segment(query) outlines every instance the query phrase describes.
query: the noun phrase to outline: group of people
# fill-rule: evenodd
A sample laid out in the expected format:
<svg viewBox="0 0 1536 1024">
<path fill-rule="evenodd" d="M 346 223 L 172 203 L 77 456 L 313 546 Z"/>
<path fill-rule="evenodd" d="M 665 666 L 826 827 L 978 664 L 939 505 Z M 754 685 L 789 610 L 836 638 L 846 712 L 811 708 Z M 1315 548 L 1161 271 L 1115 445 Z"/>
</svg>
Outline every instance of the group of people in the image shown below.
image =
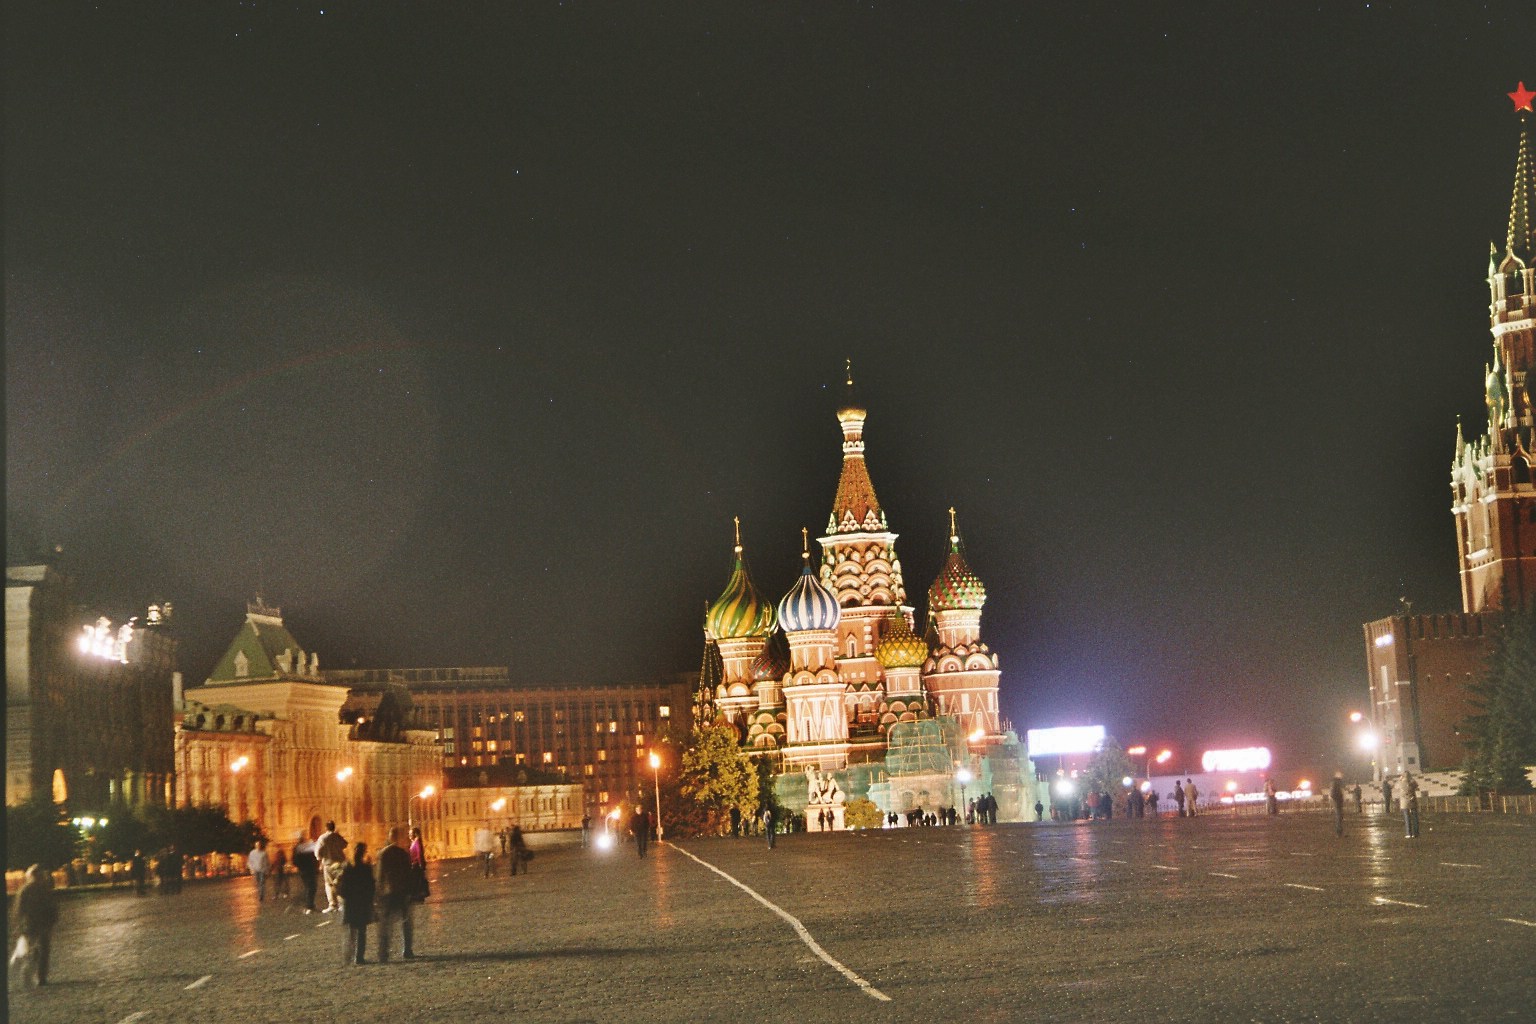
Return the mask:
<svg viewBox="0 0 1536 1024">
<path fill-rule="evenodd" d="M 1383 813 L 1390 816 L 1393 812 L 1394 790 L 1398 795 L 1398 807 L 1403 816 L 1406 838 L 1418 838 L 1420 833 L 1419 804 L 1419 784 L 1411 772 L 1405 771 L 1397 780 L 1395 789 L 1392 777 L 1384 777 L 1382 781 Z M 1330 799 L 1335 809 L 1335 831 L 1337 836 L 1343 836 L 1343 827 L 1345 792 L 1342 773 L 1335 773 L 1330 790 Z M 1358 783 L 1351 792 L 1357 813 L 1364 813 L 1361 789 Z"/>
<path fill-rule="evenodd" d="M 486 821 L 475 833 L 473 841 L 476 857 L 481 861 L 483 876 L 488 878 L 497 873 L 498 858 L 497 853 L 499 842 L 500 856 L 510 859 L 510 873 L 514 875 L 521 871 L 526 874 L 533 855 L 527 844 L 520 826 L 515 824 L 493 832 L 490 821 Z M 583 840 L 585 843 L 588 824 L 584 818 L 583 829 Z"/>
</svg>

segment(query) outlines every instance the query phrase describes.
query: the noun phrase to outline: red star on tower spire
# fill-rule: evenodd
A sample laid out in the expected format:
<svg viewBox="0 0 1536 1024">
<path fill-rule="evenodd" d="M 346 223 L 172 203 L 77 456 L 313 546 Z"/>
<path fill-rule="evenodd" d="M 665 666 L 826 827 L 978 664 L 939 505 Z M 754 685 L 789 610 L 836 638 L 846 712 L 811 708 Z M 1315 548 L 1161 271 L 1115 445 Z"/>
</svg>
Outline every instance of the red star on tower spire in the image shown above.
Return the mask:
<svg viewBox="0 0 1536 1024">
<path fill-rule="evenodd" d="M 1536 93 L 1526 89 L 1522 80 L 1517 86 L 1517 90 L 1506 95 L 1512 100 L 1516 112 L 1523 111 L 1536 112 L 1533 108 L 1533 100 L 1536 100 Z"/>
</svg>

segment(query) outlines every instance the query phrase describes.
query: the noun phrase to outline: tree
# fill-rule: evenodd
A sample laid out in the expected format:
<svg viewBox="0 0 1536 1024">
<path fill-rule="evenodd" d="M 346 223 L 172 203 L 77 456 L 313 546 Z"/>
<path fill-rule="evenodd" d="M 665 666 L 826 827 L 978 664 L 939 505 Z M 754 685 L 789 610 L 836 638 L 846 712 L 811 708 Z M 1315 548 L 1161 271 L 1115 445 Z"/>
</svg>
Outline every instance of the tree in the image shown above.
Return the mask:
<svg viewBox="0 0 1536 1024">
<path fill-rule="evenodd" d="M 36 798 L 25 803 L 6 806 L 6 870 L 22 870 L 36 863 L 50 870 L 74 859 L 81 842 L 80 833 L 61 817 L 59 807 L 46 799 Z"/>
<path fill-rule="evenodd" d="M 1086 767 L 1081 781 L 1091 789 L 1101 792 L 1117 792 L 1123 788 L 1123 779 L 1128 776 L 1134 778 L 1135 770 L 1123 748 L 1114 737 L 1106 737 L 1101 747 L 1091 757 Z"/>
<path fill-rule="evenodd" d="M 1464 722 L 1468 748 L 1465 789 L 1473 793 L 1529 791 L 1531 787 L 1525 768 L 1536 763 L 1536 608 L 1506 612 L 1481 677 L 1471 685 L 1473 707 L 1478 711 Z"/>
<path fill-rule="evenodd" d="M 704 726 L 696 730 L 681 757 L 681 792 L 707 810 L 711 823 L 707 831 L 721 835 L 728 829 L 729 809 L 734 806 L 747 818 L 756 815 L 759 804 L 759 780 L 755 770 L 739 747 L 735 729 L 723 724 Z"/>
<path fill-rule="evenodd" d="M 873 801 L 866 798 L 856 798 L 846 804 L 844 812 L 844 826 L 850 829 L 871 828 L 880 829 L 884 823 L 884 815 Z"/>
</svg>

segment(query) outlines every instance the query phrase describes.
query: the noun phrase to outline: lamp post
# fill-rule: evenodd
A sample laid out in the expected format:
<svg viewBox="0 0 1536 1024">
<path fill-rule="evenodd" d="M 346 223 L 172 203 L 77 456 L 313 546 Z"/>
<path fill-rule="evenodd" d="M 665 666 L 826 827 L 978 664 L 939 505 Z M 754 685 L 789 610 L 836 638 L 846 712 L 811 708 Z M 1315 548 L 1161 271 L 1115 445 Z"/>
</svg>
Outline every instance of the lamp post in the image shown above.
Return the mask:
<svg viewBox="0 0 1536 1024">
<path fill-rule="evenodd" d="M 965 794 L 968 783 L 974 779 L 968 768 L 960 767 L 956 773 L 955 778 L 960 786 L 961 794 L 961 807 L 967 824 L 972 824 L 971 816 L 967 807 Z"/>
<path fill-rule="evenodd" d="M 1365 753 L 1372 778 L 1376 778 L 1376 752 L 1380 743 L 1380 737 L 1364 714 L 1358 711 L 1352 711 L 1349 716 L 1349 721 L 1356 727 L 1355 743 L 1358 748 Z"/>
<path fill-rule="evenodd" d="M 649 756 L 649 763 L 653 770 L 653 790 L 655 795 L 656 815 L 656 825 L 657 843 L 662 842 L 663 834 L 659 788 L 659 768 L 661 760 L 659 755 L 653 750 Z"/>
<path fill-rule="evenodd" d="M 412 796 L 408 800 L 408 827 L 414 827 L 414 821 L 412 816 L 411 805 L 414 801 L 419 799 L 424 800 L 431 797 L 437 791 L 434 786 L 429 784 L 423 788 L 420 792 Z"/>
</svg>

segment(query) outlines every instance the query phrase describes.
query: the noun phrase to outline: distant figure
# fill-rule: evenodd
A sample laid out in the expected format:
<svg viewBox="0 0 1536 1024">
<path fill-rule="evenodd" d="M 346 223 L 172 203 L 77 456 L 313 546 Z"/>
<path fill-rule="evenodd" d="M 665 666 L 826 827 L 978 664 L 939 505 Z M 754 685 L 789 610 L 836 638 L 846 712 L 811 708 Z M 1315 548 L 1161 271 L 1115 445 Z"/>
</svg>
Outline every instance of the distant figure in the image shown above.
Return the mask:
<svg viewBox="0 0 1536 1024">
<path fill-rule="evenodd" d="M 1363 795 L 1361 786 L 1357 783 L 1351 791 L 1351 795 L 1354 802 L 1357 814 L 1363 814 Z"/>
<path fill-rule="evenodd" d="M 13 929 L 19 936 L 11 960 L 12 967 L 20 964 L 22 979 L 39 986 L 47 985 L 53 931 L 58 919 L 57 899 L 51 874 L 34 863 L 26 869 L 23 884 L 16 894 Z"/>
<path fill-rule="evenodd" d="M 1419 825 L 1418 784 L 1411 774 L 1405 770 L 1402 779 L 1402 795 L 1400 801 L 1403 812 L 1406 838 L 1417 838 L 1419 834 Z"/>
<path fill-rule="evenodd" d="M 731 832 L 733 837 L 741 837 L 742 814 L 740 808 L 733 805 L 729 810 L 729 816 L 731 824 Z"/>
<path fill-rule="evenodd" d="M 1181 818 L 1185 817 L 1185 804 L 1186 796 L 1181 783 L 1176 780 L 1173 796 L 1177 809 L 1177 816 Z"/>
<path fill-rule="evenodd" d="M 319 876 L 320 868 L 313 842 L 307 840 L 303 832 L 299 832 L 296 837 L 292 858 L 292 862 L 305 892 L 305 904 L 304 913 L 309 914 L 314 911 L 316 897 L 319 885 Z"/>
<path fill-rule="evenodd" d="M 489 822 L 485 822 L 475 833 L 473 842 L 475 854 L 481 861 L 483 877 L 490 878 L 495 872 L 496 840 L 489 826 Z"/>
<path fill-rule="evenodd" d="M 266 840 L 258 839 L 254 847 L 247 856 L 247 866 L 253 878 L 258 896 L 258 902 L 265 902 L 266 880 L 270 864 L 270 857 L 266 850 Z"/>
<path fill-rule="evenodd" d="M 287 871 L 288 859 L 287 855 L 281 846 L 277 846 L 271 853 L 271 864 L 270 873 L 273 880 L 273 887 L 274 897 L 288 898 L 289 894 L 289 881 Z"/>
<path fill-rule="evenodd" d="M 1037 800 L 1034 805 L 1034 809 L 1037 817 L 1036 818 L 1037 822 L 1044 820 L 1044 806 L 1041 801 Z"/>
<path fill-rule="evenodd" d="M 1154 789 L 1147 795 L 1148 815 L 1154 819 L 1158 817 L 1158 810 L 1159 796 L 1158 792 Z"/>
<path fill-rule="evenodd" d="M 774 849 L 775 843 L 776 825 L 773 812 L 771 807 L 765 807 L 761 818 L 767 838 L 767 845 L 769 849 Z"/>
<path fill-rule="evenodd" d="M 321 913 L 330 913 L 340 909 L 340 898 L 336 888 L 341 872 L 346 868 L 346 839 L 338 832 L 334 821 L 326 821 L 326 831 L 316 840 L 316 854 L 319 861 L 323 879 L 327 905 Z"/>
<path fill-rule="evenodd" d="M 147 887 L 147 862 L 141 850 L 136 849 L 130 861 L 130 880 L 137 896 L 145 896 Z"/>
<path fill-rule="evenodd" d="M 519 825 L 513 825 L 510 830 L 508 839 L 511 858 L 511 873 L 515 876 L 521 868 L 523 874 L 528 874 L 528 863 L 532 858 L 532 851 L 527 847 L 522 829 Z"/>
<path fill-rule="evenodd" d="M 402 934 L 402 952 L 405 959 L 413 959 L 412 883 L 409 855 L 404 846 L 405 830 L 395 825 L 388 832 L 389 843 L 379 856 L 377 866 L 377 895 L 382 913 L 378 935 L 379 959 L 382 964 L 390 959 L 390 948 L 395 922 L 399 921 Z"/>
<path fill-rule="evenodd" d="M 1273 815 L 1278 815 L 1278 800 L 1276 788 L 1271 778 L 1266 778 L 1264 787 L 1264 791 L 1268 814 Z"/>
<path fill-rule="evenodd" d="M 642 807 L 638 807 L 631 819 L 630 828 L 635 840 L 639 857 L 645 857 L 649 836 L 650 826 L 648 812 Z"/>
<path fill-rule="evenodd" d="M 1185 791 L 1187 803 L 1187 816 L 1191 818 L 1196 816 L 1198 803 L 1199 791 L 1191 779 L 1186 779 Z"/>
<path fill-rule="evenodd" d="M 424 844 L 420 827 L 411 827 L 410 832 L 410 840 L 408 851 L 413 881 L 411 899 L 415 903 L 423 903 L 430 893 Z"/>
<path fill-rule="evenodd" d="M 161 895 L 179 895 L 182 889 L 182 878 L 184 866 L 184 858 L 175 845 L 171 843 L 156 861 L 156 873 L 159 881 Z"/>
<path fill-rule="evenodd" d="M 1342 772 L 1335 772 L 1330 789 L 1330 798 L 1334 806 L 1335 814 L 1335 832 L 1337 837 L 1343 837 L 1343 820 L 1345 795 Z"/>
<path fill-rule="evenodd" d="M 591 815 L 584 815 L 581 821 L 581 847 L 585 849 L 589 846 L 591 823 Z"/>
<path fill-rule="evenodd" d="M 1390 815 L 1393 813 L 1392 796 L 1393 791 L 1390 779 L 1383 778 L 1382 782 L 1383 804 L 1383 814 Z"/>
<path fill-rule="evenodd" d="M 366 862 L 367 843 L 357 842 L 353 849 L 353 863 L 344 869 L 336 885 L 342 903 L 344 946 L 344 963 L 365 964 L 367 926 L 375 921 L 375 906 L 376 884 L 372 871 Z"/>
</svg>

